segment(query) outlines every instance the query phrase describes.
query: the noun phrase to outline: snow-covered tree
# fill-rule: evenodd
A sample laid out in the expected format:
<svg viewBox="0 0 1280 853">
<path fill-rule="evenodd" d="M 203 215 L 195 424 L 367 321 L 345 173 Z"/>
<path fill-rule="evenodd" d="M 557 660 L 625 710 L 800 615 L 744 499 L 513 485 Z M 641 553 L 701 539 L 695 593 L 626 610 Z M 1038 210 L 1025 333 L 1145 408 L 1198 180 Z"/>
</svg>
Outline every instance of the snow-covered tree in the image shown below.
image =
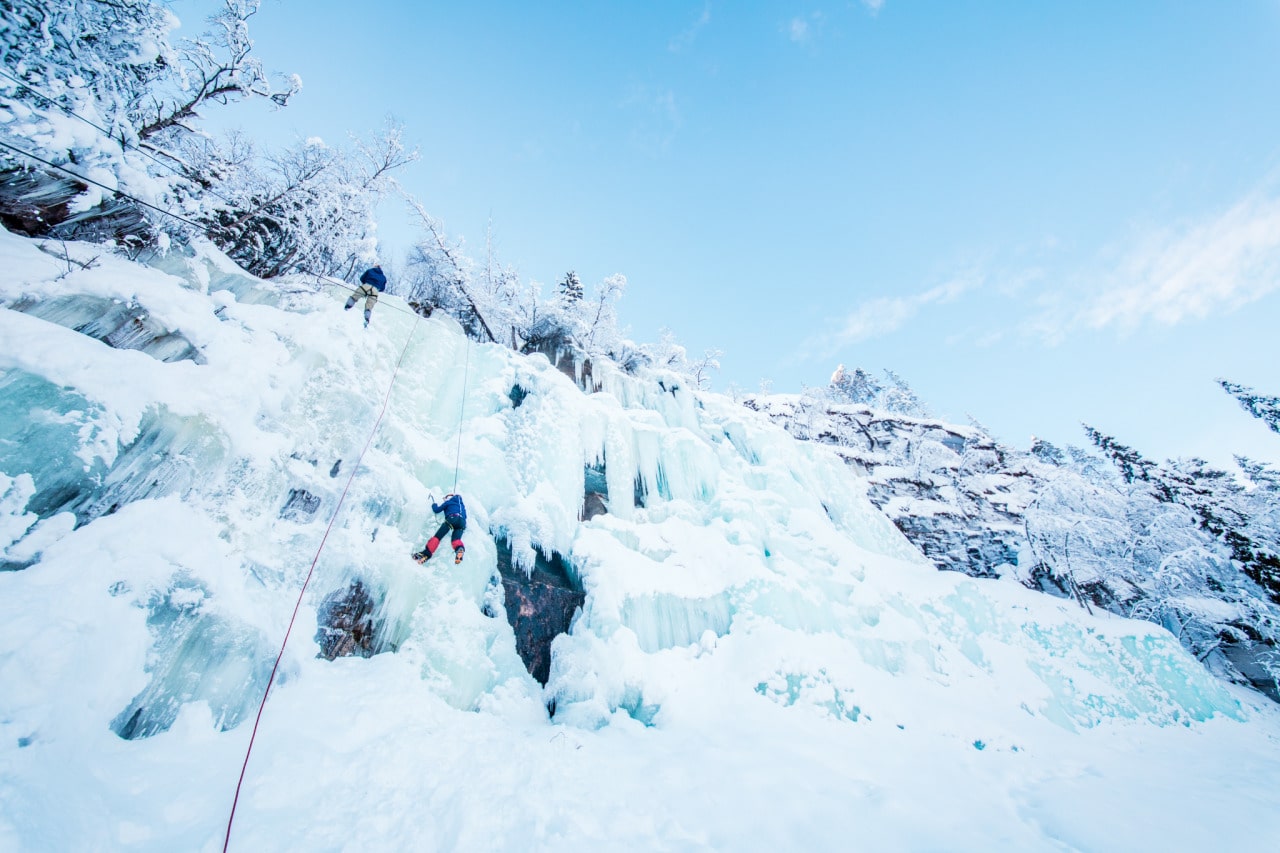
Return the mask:
<svg viewBox="0 0 1280 853">
<path fill-rule="evenodd" d="M 1248 387 L 1220 379 L 1218 381 L 1222 388 L 1238 400 L 1243 408 L 1254 416 L 1264 421 L 1272 431 L 1280 432 L 1280 397 L 1262 395 Z"/>
<path fill-rule="evenodd" d="M 560 296 L 564 301 L 572 303 L 581 301 L 584 297 L 584 289 L 580 280 L 575 271 L 569 271 L 565 276 L 558 286 L 558 292 Z"/>
<path fill-rule="evenodd" d="M 928 409 L 910 387 L 907 382 L 887 368 L 884 372 L 887 380 L 887 384 L 882 393 L 880 402 L 881 406 L 887 410 L 910 416 L 928 418 L 929 414 Z"/>
<path fill-rule="evenodd" d="M 839 401 L 872 406 L 878 402 L 883 387 L 864 371 L 857 367 L 852 373 L 848 372 L 843 364 L 840 364 L 830 379 L 829 386 L 832 398 Z"/>
<path fill-rule="evenodd" d="M 179 23 L 166 5 L 150 0 L 12 0 L 0 5 L 0 59 L 7 70 L 0 80 L 0 112 L 9 131 L 22 140 L 24 150 L 94 181 L 72 188 L 80 195 L 50 220 L 83 213 L 103 201 L 103 187 L 124 190 L 149 202 L 171 203 L 173 192 L 190 200 L 206 179 L 187 165 L 176 150 L 197 129 L 194 123 L 205 106 L 258 96 L 282 106 L 302 85 L 296 76 L 273 83 L 252 51 L 247 24 L 258 8 L 257 0 L 225 0 L 206 35 L 172 44 L 169 36 Z M 35 168 L 12 154 L 0 161 L 0 171 Z M 62 202 L 57 192 L 46 206 L 55 209 Z M 55 171 L 50 180 L 67 180 Z"/>
<path fill-rule="evenodd" d="M 415 215 L 423 234 L 411 249 L 408 265 L 407 280 L 403 293 L 407 300 L 430 310 L 443 310 L 456 317 L 472 335 L 488 342 L 499 342 L 488 323 L 474 291 L 474 262 L 464 253 L 462 243 L 448 238 L 441 223 L 429 214 L 418 200 L 406 197 L 411 212 Z"/>
<path fill-rule="evenodd" d="M 1084 431 L 1096 448 L 1102 452 L 1119 470 L 1126 483 L 1132 484 L 1140 482 L 1148 484 L 1157 496 L 1166 501 L 1173 500 L 1163 482 L 1155 476 L 1156 464 L 1146 459 L 1136 450 L 1120 443 L 1113 437 L 1104 434 L 1087 424 L 1082 424 Z"/>
<path fill-rule="evenodd" d="M 833 401 L 854 404 L 914 417 L 929 417 L 928 410 L 906 381 L 891 370 L 884 370 L 885 382 L 879 382 L 861 368 L 856 368 L 850 373 L 842 363 L 834 372 L 827 387 L 827 395 Z"/>
<path fill-rule="evenodd" d="M 71 111 L 103 127 L 111 138 L 133 141 L 143 124 L 141 107 L 164 80 L 174 76 L 181 60 L 169 41 L 170 32 L 178 26 L 178 19 L 162 4 L 146 0 L 8 0 L 0 5 L 0 63 L 27 85 L 11 88 L 12 82 L 6 80 L 5 100 L 28 106 L 38 117 L 58 116 L 58 109 Z M 50 134 L 46 151 L 76 143 L 76 133 L 68 132 L 57 145 Z"/>
<path fill-rule="evenodd" d="M 625 290 L 628 281 L 623 274 L 615 274 L 605 278 L 596 286 L 592 299 L 579 302 L 578 314 L 583 348 L 588 356 L 606 355 L 617 347 L 621 340 L 621 330 L 618 325 L 617 305 Z"/>
<path fill-rule="evenodd" d="M 709 388 L 712 374 L 718 371 L 721 366 L 719 358 L 724 355 L 721 349 L 711 348 L 704 350 L 703 356 L 690 365 L 689 373 L 697 388 L 704 390 Z"/>
<path fill-rule="evenodd" d="M 176 128 L 190 133 L 195 129 L 189 124 L 208 105 L 249 98 L 263 98 L 283 107 L 301 88 L 301 80 L 295 75 L 276 81 L 272 80 L 257 57 L 252 55 L 253 43 L 249 36 L 248 21 L 259 9 L 259 0 L 224 0 L 224 6 L 209 19 L 210 30 L 198 39 L 183 39 L 176 51 L 178 60 L 170 77 L 165 78 L 165 85 L 153 87 L 135 108 L 134 120 L 139 140 L 149 140 Z"/>
<path fill-rule="evenodd" d="M 333 148 L 314 137 L 265 159 L 265 169 L 243 162 L 219 188 L 218 200 L 232 201 L 236 204 L 221 204 L 206 218 L 211 239 L 247 270 L 267 279 L 293 271 L 350 277 L 361 264 L 374 261 L 374 207 L 395 188 L 394 172 L 415 160 L 418 155 L 404 146 L 402 127 L 390 119 L 381 132 L 371 140 L 355 140 L 351 149 Z"/>
<path fill-rule="evenodd" d="M 687 349 L 679 343 L 673 331 L 664 327 L 659 333 L 659 340 L 655 343 L 646 345 L 645 350 L 650 361 L 655 367 L 679 371 L 687 364 Z"/>
<path fill-rule="evenodd" d="M 1030 454 L 1042 462 L 1056 466 L 1064 464 L 1068 458 L 1063 451 L 1051 443 L 1034 436 L 1031 438 Z"/>
</svg>

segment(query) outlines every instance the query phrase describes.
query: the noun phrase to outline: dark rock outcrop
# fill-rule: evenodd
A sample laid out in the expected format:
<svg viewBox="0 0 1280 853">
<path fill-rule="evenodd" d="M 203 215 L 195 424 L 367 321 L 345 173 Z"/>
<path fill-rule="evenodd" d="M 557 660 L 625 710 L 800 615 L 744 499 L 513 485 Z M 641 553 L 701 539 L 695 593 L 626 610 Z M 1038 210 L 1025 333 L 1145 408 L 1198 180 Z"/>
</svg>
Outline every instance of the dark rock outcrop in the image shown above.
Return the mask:
<svg viewBox="0 0 1280 853">
<path fill-rule="evenodd" d="M 71 202 L 86 189 L 86 185 L 67 176 L 34 169 L 17 168 L 0 172 L 0 224 L 9 230 L 26 236 L 83 240 L 93 242 L 130 238 L 144 242 L 152 240 L 152 232 L 140 207 L 132 201 L 122 198 L 109 198 L 90 210 L 73 213 Z"/>
<path fill-rule="evenodd" d="M 532 572 L 528 574 L 513 566 L 510 544 L 499 536 L 497 543 L 498 568 L 503 587 L 505 608 L 515 635 L 516 648 L 531 675 L 544 686 L 550 676 L 551 646 L 556 636 L 569 630 L 574 616 L 586 596 L 573 578 L 570 568 L 561 556 L 553 553 L 549 559 L 538 553 Z"/>
<path fill-rule="evenodd" d="M 317 612 L 318 628 L 314 638 L 320 647 L 320 656 L 330 660 L 343 656 L 371 657 L 379 651 L 378 632 L 375 617 L 377 603 L 363 581 L 357 577 L 346 588 L 333 591 L 324 598 Z"/>
</svg>

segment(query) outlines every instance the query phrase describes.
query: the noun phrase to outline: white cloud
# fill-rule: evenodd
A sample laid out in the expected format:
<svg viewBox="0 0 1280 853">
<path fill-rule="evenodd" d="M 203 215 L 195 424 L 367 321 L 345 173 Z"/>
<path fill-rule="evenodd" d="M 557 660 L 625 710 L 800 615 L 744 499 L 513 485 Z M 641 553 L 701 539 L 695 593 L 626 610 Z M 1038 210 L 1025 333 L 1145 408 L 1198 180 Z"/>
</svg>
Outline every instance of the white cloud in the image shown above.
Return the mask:
<svg viewBox="0 0 1280 853">
<path fill-rule="evenodd" d="M 845 318 L 839 331 L 828 337 L 824 349 L 826 354 L 845 346 L 876 337 L 887 335 L 898 330 L 927 306 L 952 302 L 977 285 L 976 279 L 957 278 L 924 292 L 905 297 L 877 298 L 864 303 L 858 307 Z"/>
<path fill-rule="evenodd" d="M 807 41 L 809 37 L 809 26 L 808 22 L 801 18 L 793 18 L 790 22 L 787 29 L 791 41 L 798 43 L 803 43 Z"/>
<path fill-rule="evenodd" d="M 711 21 L 711 4 L 707 2 L 698 18 L 687 28 L 668 42 L 668 50 L 677 54 L 689 48 L 697 38 L 699 34 Z"/>
<path fill-rule="evenodd" d="M 884 4 L 884 0 L 862 0 L 863 5 L 874 15 L 879 13 Z"/>
<path fill-rule="evenodd" d="M 1148 320 L 1171 326 L 1219 312 L 1231 312 L 1280 288 L 1280 199 L 1256 192 L 1220 214 L 1198 222 L 1149 234 L 1128 249 L 1114 271 L 1103 277 L 1104 289 L 1093 296 L 1076 317 L 1077 324 L 1092 328 L 1109 327 L 1132 328 Z"/>
</svg>

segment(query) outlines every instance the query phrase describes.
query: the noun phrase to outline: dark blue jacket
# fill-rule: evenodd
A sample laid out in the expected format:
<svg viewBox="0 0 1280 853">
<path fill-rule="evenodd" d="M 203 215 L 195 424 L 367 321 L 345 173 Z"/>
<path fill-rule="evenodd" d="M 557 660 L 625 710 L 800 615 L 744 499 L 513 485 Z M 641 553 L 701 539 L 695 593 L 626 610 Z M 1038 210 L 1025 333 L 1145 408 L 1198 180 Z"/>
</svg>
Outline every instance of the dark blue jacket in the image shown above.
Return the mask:
<svg viewBox="0 0 1280 853">
<path fill-rule="evenodd" d="M 375 287 L 380 292 L 385 291 L 387 280 L 385 275 L 378 265 L 365 271 L 360 279 L 361 283 Z"/>
<path fill-rule="evenodd" d="M 466 517 L 466 509 L 460 496 L 455 494 L 448 497 L 438 505 L 433 502 L 432 507 L 433 513 L 444 513 L 446 517 L 456 516 L 461 518 L 465 523 Z"/>
</svg>

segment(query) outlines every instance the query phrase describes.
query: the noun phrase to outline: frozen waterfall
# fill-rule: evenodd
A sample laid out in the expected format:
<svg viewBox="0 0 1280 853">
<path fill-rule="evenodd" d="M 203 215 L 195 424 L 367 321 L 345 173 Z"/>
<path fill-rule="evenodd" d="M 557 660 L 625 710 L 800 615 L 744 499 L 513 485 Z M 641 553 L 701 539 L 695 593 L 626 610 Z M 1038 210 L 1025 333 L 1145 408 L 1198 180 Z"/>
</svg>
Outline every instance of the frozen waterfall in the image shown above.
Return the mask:
<svg viewBox="0 0 1280 853">
<path fill-rule="evenodd" d="M 449 317 L 418 318 L 388 296 L 366 332 L 335 291 L 282 288 L 249 278 L 206 245 L 140 265 L 80 244 L 67 249 L 94 262 L 68 270 L 23 238 L 0 236 L 0 639 L 0 849 L 217 849 L 253 718 L 304 576 L 317 565 L 254 748 L 231 842 L 235 849 L 1090 849 L 1230 847 L 1280 835 L 1280 711 L 1262 699 L 1213 679 L 1159 626 L 1090 614 L 1012 583 L 936 572 L 866 498 L 863 483 L 824 446 L 794 441 L 765 417 L 667 374 L 595 365 L 589 394 L 544 359 L 469 341 Z M 499 560 L 531 579 L 548 565 L 582 600 L 552 644 L 544 688 L 518 653 L 510 598 L 502 596 Z M 375 640 L 364 657 L 320 657 L 316 625 L 344 590 L 356 590 Z M 470 512 L 465 561 L 408 559 L 436 527 L 429 505 L 453 489 L 455 471 Z M 402 353 L 385 420 L 360 458 Z"/>
</svg>

